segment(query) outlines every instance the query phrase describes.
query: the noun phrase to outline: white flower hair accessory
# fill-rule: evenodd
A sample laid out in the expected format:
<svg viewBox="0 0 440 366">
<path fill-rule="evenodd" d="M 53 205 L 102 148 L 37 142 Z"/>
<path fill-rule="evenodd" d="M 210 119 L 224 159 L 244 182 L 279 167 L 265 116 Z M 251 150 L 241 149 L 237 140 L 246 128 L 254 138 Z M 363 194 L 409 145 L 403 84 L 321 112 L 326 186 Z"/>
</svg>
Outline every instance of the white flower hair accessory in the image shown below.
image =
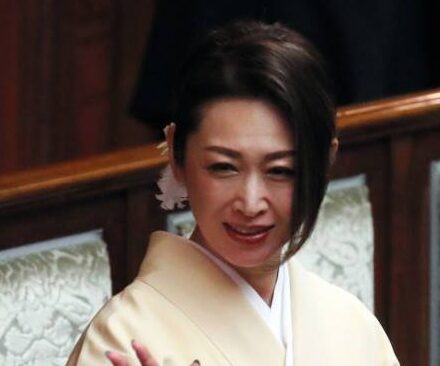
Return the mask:
<svg viewBox="0 0 440 366">
<path fill-rule="evenodd" d="M 187 191 L 185 185 L 177 181 L 169 163 L 161 172 L 157 184 L 162 194 L 157 194 L 156 197 L 161 202 L 160 206 L 165 210 L 172 210 L 175 208 L 183 208 L 188 198 Z M 166 140 L 157 146 L 161 151 L 161 155 L 166 155 L 169 151 L 169 144 L 171 131 L 176 127 L 173 123 L 164 127 L 164 132 Z"/>
</svg>

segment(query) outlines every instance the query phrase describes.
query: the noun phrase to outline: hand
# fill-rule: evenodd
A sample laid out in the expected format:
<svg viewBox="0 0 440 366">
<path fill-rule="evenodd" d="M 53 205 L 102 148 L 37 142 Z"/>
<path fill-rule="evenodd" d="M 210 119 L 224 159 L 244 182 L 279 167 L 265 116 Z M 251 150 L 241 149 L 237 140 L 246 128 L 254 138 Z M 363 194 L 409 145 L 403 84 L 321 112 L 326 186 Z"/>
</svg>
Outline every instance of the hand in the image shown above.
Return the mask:
<svg viewBox="0 0 440 366">
<path fill-rule="evenodd" d="M 149 351 L 148 348 L 136 341 L 132 341 L 132 346 L 141 365 L 142 366 L 160 366 Z M 107 358 L 111 361 L 113 366 L 130 366 L 129 362 L 125 358 L 124 356 L 115 351 L 107 351 L 106 354 Z M 190 366 L 198 366 L 200 365 L 199 361 L 195 360 Z"/>
</svg>

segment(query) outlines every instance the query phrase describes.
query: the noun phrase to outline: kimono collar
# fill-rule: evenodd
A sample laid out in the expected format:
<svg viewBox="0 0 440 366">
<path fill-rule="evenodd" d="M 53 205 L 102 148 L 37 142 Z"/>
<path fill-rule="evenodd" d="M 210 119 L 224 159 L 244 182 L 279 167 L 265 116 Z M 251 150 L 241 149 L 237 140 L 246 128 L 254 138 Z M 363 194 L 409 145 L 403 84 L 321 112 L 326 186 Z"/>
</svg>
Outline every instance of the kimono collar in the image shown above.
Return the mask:
<svg viewBox="0 0 440 366">
<path fill-rule="evenodd" d="M 139 273 L 138 279 L 152 286 L 190 318 L 233 365 L 248 366 L 282 366 L 284 362 L 285 352 L 284 348 L 245 297 L 237 284 L 207 257 L 183 238 L 164 232 L 156 232 L 151 235 L 148 254 L 144 260 Z"/>
</svg>

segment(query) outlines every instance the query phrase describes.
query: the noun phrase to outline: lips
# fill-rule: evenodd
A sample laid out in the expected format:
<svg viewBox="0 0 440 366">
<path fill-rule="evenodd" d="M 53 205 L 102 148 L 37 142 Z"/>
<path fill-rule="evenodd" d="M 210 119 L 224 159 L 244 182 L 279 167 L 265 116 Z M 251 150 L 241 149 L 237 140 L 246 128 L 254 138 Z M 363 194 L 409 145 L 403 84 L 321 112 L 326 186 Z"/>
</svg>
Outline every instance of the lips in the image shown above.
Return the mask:
<svg viewBox="0 0 440 366">
<path fill-rule="evenodd" d="M 233 240 L 248 244 L 256 244 L 262 242 L 266 239 L 274 225 L 259 225 L 247 226 L 237 225 L 225 223 L 224 226 L 228 234 Z"/>
</svg>

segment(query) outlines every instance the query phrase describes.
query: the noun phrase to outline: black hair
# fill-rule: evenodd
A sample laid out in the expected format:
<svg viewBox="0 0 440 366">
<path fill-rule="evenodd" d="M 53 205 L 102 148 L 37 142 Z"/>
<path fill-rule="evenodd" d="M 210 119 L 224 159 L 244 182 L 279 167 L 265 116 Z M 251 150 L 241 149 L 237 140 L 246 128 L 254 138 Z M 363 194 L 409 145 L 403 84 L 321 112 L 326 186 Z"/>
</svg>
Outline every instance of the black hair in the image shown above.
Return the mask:
<svg viewBox="0 0 440 366">
<path fill-rule="evenodd" d="M 200 122 L 202 107 L 213 100 L 232 97 L 258 99 L 269 103 L 278 109 L 294 139 L 297 157 L 292 224 L 292 239 L 283 259 L 287 259 L 297 251 L 311 234 L 316 221 L 321 203 L 327 187 L 331 141 L 336 136 L 335 121 L 335 108 L 330 89 L 330 84 L 324 69 L 322 59 L 314 47 L 301 35 L 280 23 L 270 24 L 249 20 L 234 22 L 210 32 L 190 54 L 183 65 L 177 85 L 175 96 L 174 119 L 176 125 L 174 148 L 176 163 L 183 166 L 185 158 L 186 141 L 189 134 L 196 131 Z"/>
</svg>

